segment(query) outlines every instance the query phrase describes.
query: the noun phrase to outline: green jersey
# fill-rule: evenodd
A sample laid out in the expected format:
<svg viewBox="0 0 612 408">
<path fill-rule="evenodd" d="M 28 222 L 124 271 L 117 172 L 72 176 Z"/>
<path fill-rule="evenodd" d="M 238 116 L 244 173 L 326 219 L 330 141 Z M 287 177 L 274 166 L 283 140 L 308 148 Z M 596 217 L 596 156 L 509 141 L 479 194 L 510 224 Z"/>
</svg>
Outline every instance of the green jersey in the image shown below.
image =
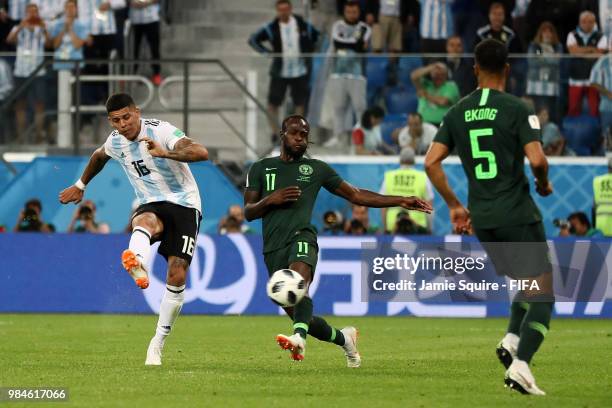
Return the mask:
<svg viewBox="0 0 612 408">
<path fill-rule="evenodd" d="M 455 147 L 468 180 L 469 190 L 468 205 L 474 226 L 482 229 L 534 223 L 541 220 L 541 215 L 529 192 L 529 184 L 524 171 L 524 145 L 534 141 L 541 141 L 539 121 L 533 110 L 513 95 L 489 89 L 478 89 L 461 100 L 449 110 L 434 140 L 447 146 L 452 151 Z"/>
<path fill-rule="evenodd" d="M 329 165 L 319 160 L 303 158 L 292 162 L 286 162 L 277 157 L 262 159 L 254 163 L 248 172 L 246 190 L 259 192 L 261 199 L 280 189 L 291 186 L 298 186 L 301 190 L 301 197 L 295 202 L 283 205 L 269 210 L 263 217 L 263 237 L 264 245 L 263 252 L 267 253 L 285 247 L 293 242 L 297 236 L 303 234 L 316 236 L 316 229 L 311 223 L 312 212 L 319 190 L 323 187 L 332 193 L 336 190 L 343 180 Z"/>
</svg>

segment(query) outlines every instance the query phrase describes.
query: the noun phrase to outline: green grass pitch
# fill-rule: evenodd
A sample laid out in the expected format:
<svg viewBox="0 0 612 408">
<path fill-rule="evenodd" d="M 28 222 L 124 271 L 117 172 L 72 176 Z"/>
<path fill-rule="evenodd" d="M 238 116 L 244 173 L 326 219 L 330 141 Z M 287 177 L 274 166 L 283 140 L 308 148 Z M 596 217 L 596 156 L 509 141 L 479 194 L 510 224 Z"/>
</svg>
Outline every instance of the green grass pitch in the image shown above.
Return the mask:
<svg viewBox="0 0 612 408">
<path fill-rule="evenodd" d="M 288 333 L 290 322 L 282 317 L 214 316 L 181 316 L 166 345 L 162 367 L 145 367 L 143 363 L 147 346 L 156 322 L 156 316 L 106 315 L 0 315 L 0 386 L 61 386 L 69 388 L 70 402 L 37 404 L 28 406 L 133 407 L 248 407 L 252 406 L 279 407 L 399 406 L 406 407 L 603 407 L 612 405 L 612 324 L 605 320 L 555 320 L 540 353 L 534 358 L 533 369 L 539 386 L 549 394 L 545 397 L 527 397 L 503 388 L 503 369 L 495 357 L 494 348 L 504 331 L 506 323 L 503 319 L 349 318 L 329 318 L 338 328 L 353 323 L 361 331 L 359 347 L 364 361 L 360 369 L 347 369 L 341 348 L 309 338 L 305 361 L 296 364 L 274 343 L 276 333 Z M 27 406 L 20 403 L 11 403 L 6 406 Z"/>
</svg>

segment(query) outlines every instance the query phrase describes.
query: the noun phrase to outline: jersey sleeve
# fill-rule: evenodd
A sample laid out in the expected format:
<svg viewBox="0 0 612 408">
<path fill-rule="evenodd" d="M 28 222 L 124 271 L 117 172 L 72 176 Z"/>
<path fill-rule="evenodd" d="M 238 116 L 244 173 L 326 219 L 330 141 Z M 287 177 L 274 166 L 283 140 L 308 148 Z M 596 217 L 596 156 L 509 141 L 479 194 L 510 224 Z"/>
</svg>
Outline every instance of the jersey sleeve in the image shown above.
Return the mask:
<svg viewBox="0 0 612 408">
<path fill-rule="evenodd" d="M 256 161 L 258 162 L 253 163 L 247 174 L 246 184 L 245 186 L 246 190 L 251 191 L 257 191 L 257 192 L 261 191 L 261 170 L 262 166 L 260 161 Z"/>
<path fill-rule="evenodd" d="M 453 110 L 451 109 L 446 115 L 437 132 L 433 140 L 434 141 L 445 145 L 448 147 L 449 151 L 453 150 L 455 146 L 454 141 L 452 137 L 450 121 L 450 115 Z"/>
<path fill-rule="evenodd" d="M 522 146 L 534 141 L 541 141 L 541 128 L 539 120 L 535 113 L 534 109 L 526 105 L 521 103 L 518 110 L 518 119 L 517 128 L 519 131 L 519 139 Z"/>
<path fill-rule="evenodd" d="M 104 151 L 106 155 L 112 158 L 114 158 L 115 157 L 112 146 L 112 133 L 106 140 L 103 146 L 104 146 Z"/>
<path fill-rule="evenodd" d="M 326 163 L 321 162 L 321 169 L 323 173 L 322 185 L 327 191 L 333 192 L 337 189 L 344 180 L 340 177 L 334 169 Z"/>
<path fill-rule="evenodd" d="M 161 142 L 164 147 L 168 150 L 174 150 L 175 145 L 178 141 L 186 136 L 184 132 L 171 124 L 167 122 L 161 122 L 159 126 L 160 126 L 160 130 L 158 134 Z"/>
</svg>

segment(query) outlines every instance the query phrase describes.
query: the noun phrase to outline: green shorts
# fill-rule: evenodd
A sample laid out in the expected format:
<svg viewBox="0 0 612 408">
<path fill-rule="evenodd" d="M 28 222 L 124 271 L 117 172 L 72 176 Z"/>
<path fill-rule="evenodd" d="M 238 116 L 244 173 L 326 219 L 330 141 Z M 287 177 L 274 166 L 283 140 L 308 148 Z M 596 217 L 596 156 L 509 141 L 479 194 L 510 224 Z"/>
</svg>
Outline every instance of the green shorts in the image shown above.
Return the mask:
<svg viewBox="0 0 612 408">
<path fill-rule="evenodd" d="M 534 278 L 552 270 L 543 223 L 540 221 L 535 223 L 487 229 L 474 228 L 475 234 L 490 258 L 498 274 L 507 276 L 514 279 Z"/>
<path fill-rule="evenodd" d="M 318 258 L 318 246 L 316 239 L 308 238 L 309 239 L 300 238 L 283 248 L 270 252 L 264 254 L 264 260 L 267 267 L 269 276 L 270 276 L 276 271 L 282 269 L 286 269 L 294 262 L 303 262 L 311 266 L 313 277 Z"/>
</svg>

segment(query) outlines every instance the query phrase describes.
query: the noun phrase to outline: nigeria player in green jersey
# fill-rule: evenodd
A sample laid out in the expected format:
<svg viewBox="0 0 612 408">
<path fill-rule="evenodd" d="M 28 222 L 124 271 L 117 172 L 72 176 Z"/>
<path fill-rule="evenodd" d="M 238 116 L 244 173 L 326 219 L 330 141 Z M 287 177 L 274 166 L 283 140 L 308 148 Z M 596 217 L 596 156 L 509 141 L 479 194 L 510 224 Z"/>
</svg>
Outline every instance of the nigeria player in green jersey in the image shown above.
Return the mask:
<svg viewBox="0 0 612 408">
<path fill-rule="evenodd" d="M 524 156 L 528 159 L 534 176 L 537 193 L 545 197 L 553 192 L 547 176 L 548 166 L 540 141 L 540 124 L 534 112 L 517 97 L 504 93 L 510 67 L 507 61 L 508 54 L 504 43 L 490 39 L 482 42 L 475 49 L 475 73 L 480 87 L 452 107 L 446 115 L 425 159 L 425 169 L 432 183 L 447 203 L 455 230 L 461 233 L 473 228 L 474 232 L 488 253 L 497 271 L 516 279 L 527 279 L 537 285 L 518 293 L 511 306 L 510 323 L 506 334 L 498 346 L 497 355 L 506 368 L 505 384 L 523 393 L 545 395 L 536 385 L 529 364 L 548 330 L 554 301 L 551 272 L 541 215 L 530 194 L 528 181 L 524 173 Z M 441 164 L 454 148 L 457 152 L 468 180 L 469 193 L 468 204 L 469 211 L 463 207 L 450 187 Z"/>
<path fill-rule="evenodd" d="M 431 212 L 431 205 L 426 201 L 413 197 L 388 196 L 355 187 L 345 181 L 325 162 L 304 157 L 307 148 L 310 128 L 303 116 L 295 115 L 286 118 L 282 123 L 280 156 L 261 159 L 253 164 L 248 173 L 244 198 L 246 220 L 263 219 L 264 260 L 270 275 L 278 270 L 288 268 L 298 272 L 303 276 L 307 286 L 311 283 L 318 257 L 317 232 L 310 220 L 317 195 L 322 187 L 354 204 L 372 207 L 402 207 L 408 210 Z M 331 342 L 344 348 L 348 367 L 360 367 L 361 359 L 356 347 L 357 333 L 356 328 L 350 327 L 339 330 L 332 327 L 321 317 L 313 316 L 313 302 L 307 294 L 298 304 L 291 308 L 285 308 L 286 313 L 293 319 L 294 334 L 290 336 L 278 335 L 276 340 L 282 348 L 290 351 L 293 359 L 298 361 L 303 360 L 307 334 L 326 342 Z"/>
</svg>

